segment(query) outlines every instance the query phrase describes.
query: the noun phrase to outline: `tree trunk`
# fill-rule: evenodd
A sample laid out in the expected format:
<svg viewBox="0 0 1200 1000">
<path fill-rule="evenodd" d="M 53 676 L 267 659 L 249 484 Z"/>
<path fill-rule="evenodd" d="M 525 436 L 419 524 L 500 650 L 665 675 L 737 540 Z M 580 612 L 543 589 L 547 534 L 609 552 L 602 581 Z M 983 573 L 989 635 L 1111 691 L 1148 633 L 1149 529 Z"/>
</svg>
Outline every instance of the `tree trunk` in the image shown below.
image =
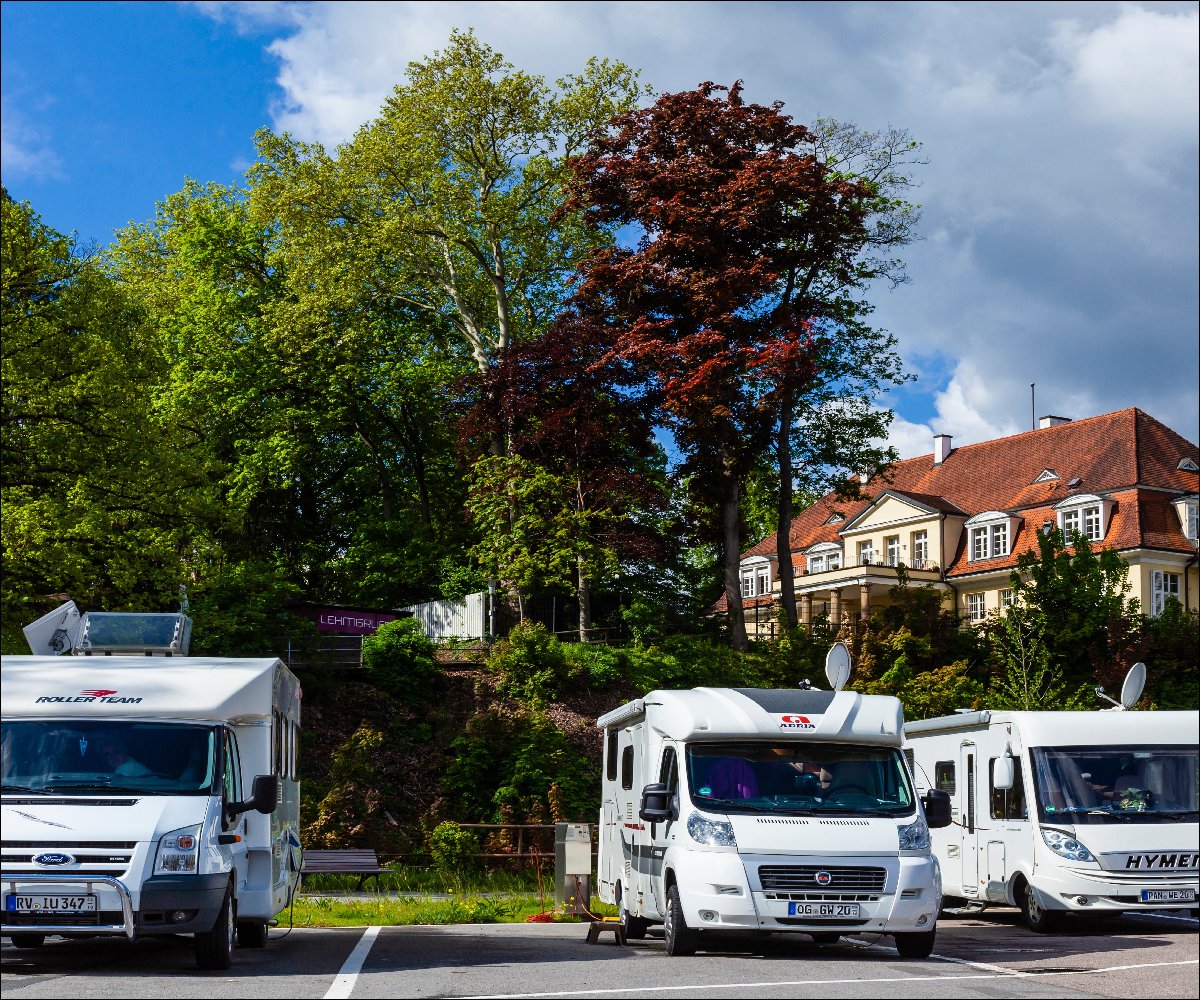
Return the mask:
<svg viewBox="0 0 1200 1000">
<path fill-rule="evenodd" d="M 790 434 L 793 417 L 793 390 L 786 386 L 781 394 L 777 448 L 779 483 L 777 541 L 778 578 L 780 587 L 781 601 L 787 627 L 794 630 L 798 625 L 797 609 L 795 591 L 795 578 L 790 540 L 790 531 L 792 520 L 793 486 L 793 473 Z"/>
<path fill-rule="evenodd" d="M 579 633 L 580 643 L 585 643 L 589 641 L 591 625 L 590 580 L 585 572 L 583 562 L 581 561 L 577 564 L 578 568 Z"/>
<path fill-rule="evenodd" d="M 742 652 L 748 651 L 748 640 L 741 593 L 739 513 L 739 483 L 733 472 L 727 469 L 722 510 L 722 532 L 724 556 L 724 581 L 732 649 Z"/>
</svg>

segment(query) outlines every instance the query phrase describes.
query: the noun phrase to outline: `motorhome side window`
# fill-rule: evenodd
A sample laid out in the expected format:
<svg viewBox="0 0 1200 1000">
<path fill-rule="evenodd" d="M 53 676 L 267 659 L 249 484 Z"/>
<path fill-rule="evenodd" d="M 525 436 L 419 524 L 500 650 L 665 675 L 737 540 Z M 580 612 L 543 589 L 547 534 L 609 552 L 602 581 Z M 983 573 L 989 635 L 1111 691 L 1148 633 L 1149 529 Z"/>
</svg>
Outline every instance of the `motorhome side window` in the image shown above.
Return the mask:
<svg viewBox="0 0 1200 1000">
<path fill-rule="evenodd" d="M 673 793 L 677 791 L 679 783 L 676 752 L 674 747 L 665 747 L 663 753 L 658 782 L 666 785 L 669 791 Z"/>
<path fill-rule="evenodd" d="M 953 795 L 956 790 L 956 784 L 955 761 L 937 761 L 934 767 L 934 787 Z"/>
<path fill-rule="evenodd" d="M 1020 758 L 1014 758 L 1014 774 L 1013 787 L 1009 789 L 997 789 L 994 784 L 994 773 L 996 758 L 992 758 L 989 765 L 990 785 L 991 817 L 998 819 L 1023 820 L 1028 818 L 1022 774 L 1022 767 Z"/>
<path fill-rule="evenodd" d="M 223 790 L 226 804 L 230 804 L 242 801 L 242 785 L 236 739 L 232 733 L 227 731 L 225 735 L 224 748 L 224 775 Z"/>
<path fill-rule="evenodd" d="M 617 762 L 618 758 L 617 731 L 613 729 L 609 729 L 605 731 L 606 746 L 606 778 L 611 781 L 615 781 L 617 776 Z"/>
<path fill-rule="evenodd" d="M 633 785 L 633 773 L 634 769 L 633 746 L 626 746 L 622 752 L 621 769 L 621 787 L 624 789 L 632 789 Z"/>
</svg>

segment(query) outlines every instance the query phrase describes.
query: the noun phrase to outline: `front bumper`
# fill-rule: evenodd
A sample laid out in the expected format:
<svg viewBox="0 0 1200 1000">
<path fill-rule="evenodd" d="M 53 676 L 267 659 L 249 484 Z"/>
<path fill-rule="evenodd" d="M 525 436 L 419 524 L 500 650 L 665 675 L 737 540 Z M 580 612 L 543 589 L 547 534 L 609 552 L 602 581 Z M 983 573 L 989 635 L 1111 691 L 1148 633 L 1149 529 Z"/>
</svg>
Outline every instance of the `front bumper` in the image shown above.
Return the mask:
<svg viewBox="0 0 1200 1000">
<path fill-rule="evenodd" d="M 1076 912 L 1158 910 L 1189 910 L 1200 906 L 1200 876 L 1181 874 L 1177 877 L 1141 876 L 1135 873 L 1116 873 L 1099 869 L 1066 869 L 1055 866 L 1039 866 L 1031 881 L 1038 890 L 1044 907 L 1055 910 Z M 1157 893 L 1191 890 L 1191 899 L 1142 899 L 1143 890 Z"/>
<path fill-rule="evenodd" d="M 152 878 L 143 883 L 135 903 L 134 892 L 116 876 L 71 876 L 67 874 L 5 873 L 0 876 L 6 898 L 19 893 L 43 893 L 96 895 L 98 908 L 94 914 L 39 914 L 0 910 L 0 936 L 15 933 L 42 933 L 62 935 L 121 935 L 131 940 L 140 935 L 206 932 L 213 927 L 229 884 L 229 876 L 224 873 L 202 876 L 169 876 Z"/>
<path fill-rule="evenodd" d="M 741 855 L 704 853 L 700 864 L 688 858 L 676 870 L 681 902 L 688 927 L 717 930 L 753 930 L 775 932 L 844 932 L 907 933 L 933 930 L 940 907 L 940 878 L 936 861 L 929 857 L 819 858 Z M 885 869 L 887 874 L 879 891 L 834 892 L 787 892 L 763 887 L 758 878 L 759 866 L 778 865 L 781 861 L 809 864 L 816 862 L 834 867 L 848 863 Z M 796 916 L 789 913 L 789 903 L 853 904 L 859 909 L 856 916 Z"/>
</svg>

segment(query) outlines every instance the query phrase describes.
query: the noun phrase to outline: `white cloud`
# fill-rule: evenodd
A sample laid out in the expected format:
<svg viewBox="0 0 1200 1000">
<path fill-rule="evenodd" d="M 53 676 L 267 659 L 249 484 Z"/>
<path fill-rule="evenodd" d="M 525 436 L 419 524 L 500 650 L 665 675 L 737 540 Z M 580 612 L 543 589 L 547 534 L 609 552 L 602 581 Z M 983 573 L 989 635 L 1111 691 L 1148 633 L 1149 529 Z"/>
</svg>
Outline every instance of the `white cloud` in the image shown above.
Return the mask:
<svg viewBox="0 0 1200 1000">
<path fill-rule="evenodd" d="M 930 164 L 919 171 L 925 240 L 908 249 L 910 286 L 874 295 L 877 322 L 895 333 L 906 356 L 948 358 L 944 380 L 928 383 L 925 410 L 905 412 L 894 435 L 928 438 L 935 427 L 963 443 L 1028 427 L 1028 384 L 1038 384 L 1039 410 L 1079 418 L 1136 404 L 1194 439 L 1200 435 L 1197 384 L 1197 117 L 1197 12 L 1194 3 L 888 3 L 733 5 L 668 3 L 508 3 L 266 4 L 252 11 L 220 4 L 221 16 L 280 26 L 269 50 L 279 59 L 277 127 L 330 145 L 344 140 L 375 114 L 410 62 L 445 46 L 452 28 L 470 28 L 518 67 L 554 79 L 596 54 L 626 61 L 660 91 L 743 78 L 749 100 L 780 101 L 801 122 L 823 114 L 871 128 L 902 126 L 924 141 Z"/>
<path fill-rule="evenodd" d="M 0 100 L 2 127 L 0 131 L 0 160 L 3 164 L 5 184 L 23 180 L 40 181 L 63 178 L 62 162 L 44 132 L 31 122 L 24 110 L 15 106 L 13 100 L 6 94 Z"/>
</svg>

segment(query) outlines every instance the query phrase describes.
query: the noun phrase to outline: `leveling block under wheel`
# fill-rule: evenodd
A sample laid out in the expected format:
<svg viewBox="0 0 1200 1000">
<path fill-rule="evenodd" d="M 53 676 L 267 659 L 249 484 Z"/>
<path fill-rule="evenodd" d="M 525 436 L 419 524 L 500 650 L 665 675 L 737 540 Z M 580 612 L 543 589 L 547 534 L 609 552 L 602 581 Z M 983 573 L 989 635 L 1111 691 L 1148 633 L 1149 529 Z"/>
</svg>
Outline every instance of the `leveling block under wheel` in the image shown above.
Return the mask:
<svg viewBox="0 0 1200 1000">
<path fill-rule="evenodd" d="M 587 943 L 592 944 L 597 942 L 601 933 L 608 931 L 613 931 L 616 945 L 626 945 L 626 936 L 624 924 L 619 917 L 608 917 L 600 920 L 594 920 L 590 924 L 587 936 Z"/>
</svg>

